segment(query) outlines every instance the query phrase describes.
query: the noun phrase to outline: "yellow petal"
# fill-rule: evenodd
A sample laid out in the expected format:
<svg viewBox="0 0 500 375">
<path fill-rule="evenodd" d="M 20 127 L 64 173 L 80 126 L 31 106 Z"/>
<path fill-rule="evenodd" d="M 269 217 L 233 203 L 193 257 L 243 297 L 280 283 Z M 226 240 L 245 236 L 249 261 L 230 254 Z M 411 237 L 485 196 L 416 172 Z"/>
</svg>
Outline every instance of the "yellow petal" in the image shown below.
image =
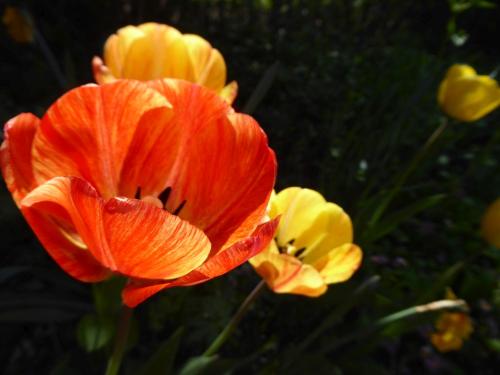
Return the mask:
<svg viewBox="0 0 500 375">
<path fill-rule="evenodd" d="M 342 282 L 348 280 L 359 267 L 362 260 L 362 252 L 360 248 L 353 244 L 345 244 L 329 251 L 328 253 L 317 260 L 312 264 L 319 272 L 327 284 Z"/>
<path fill-rule="evenodd" d="M 448 333 L 445 332 L 441 333 L 435 333 L 431 335 L 431 343 L 441 352 L 447 352 L 461 349 L 463 345 L 463 340 L 459 337 L 451 335 Z"/>
<path fill-rule="evenodd" d="M 275 215 L 282 215 L 277 237 L 278 244 L 284 245 L 290 241 L 295 240 L 307 230 L 310 226 L 323 211 L 323 206 L 326 202 L 322 195 L 313 190 L 296 187 L 292 187 L 283 190 L 276 195 L 273 202 L 274 206 L 272 210 Z"/>
<path fill-rule="evenodd" d="M 496 81 L 489 76 L 481 75 L 477 75 L 474 69 L 466 65 L 454 65 L 449 70 L 439 89 L 438 96 L 438 102 L 445 113 L 452 117 L 462 121 L 475 121 L 486 115 L 500 105 L 500 89 Z"/>
<path fill-rule="evenodd" d="M 137 39 L 144 36 L 144 32 L 134 26 L 127 26 L 118 30 L 117 33 L 110 36 L 105 43 L 104 48 L 104 60 L 106 65 L 112 74 L 113 75 L 118 78 L 127 78 L 123 76 L 123 66 L 125 57 L 131 44 Z"/>
<path fill-rule="evenodd" d="M 279 254 L 276 244 L 274 242 L 269 248 L 250 260 L 250 262 L 257 272 L 266 282 L 270 289 L 277 293 L 283 293 L 303 295 L 311 297 L 316 297 L 324 293 L 328 289 L 319 273 L 311 265 L 305 265 L 296 258 L 285 254 Z"/>
<path fill-rule="evenodd" d="M 237 95 L 238 91 L 238 85 L 236 81 L 233 81 L 228 84 L 221 90 L 220 90 L 219 94 L 228 104 L 232 105 Z"/>
<path fill-rule="evenodd" d="M 103 62 L 99 57 L 95 56 L 92 61 L 92 68 L 94 76 L 94 80 L 95 79 L 97 83 L 102 84 L 109 83 L 115 81 L 116 79 L 111 72 L 108 67 L 105 66 Z"/>
<path fill-rule="evenodd" d="M 349 216 L 343 211 L 341 207 L 332 203 L 328 202 L 321 205 L 316 217 L 310 223 L 308 229 L 298 236 L 293 245 L 297 248 L 307 248 L 303 254 L 305 263 L 313 264 L 318 259 L 326 254 L 333 249 L 344 244 L 353 242 L 353 232 L 352 223 Z"/>
<path fill-rule="evenodd" d="M 488 243 L 497 248 L 500 249 L 500 197 L 488 207 L 484 215 L 482 220 L 481 231 L 483 236 Z"/>
<path fill-rule="evenodd" d="M 184 34 L 182 39 L 186 46 L 189 53 L 194 74 L 194 82 L 207 87 L 216 91 L 220 91 L 224 86 L 226 79 L 226 67 L 224 59 L 218 50 L 213 48 L 205 39 L 193 34 Z"/>
</svg>

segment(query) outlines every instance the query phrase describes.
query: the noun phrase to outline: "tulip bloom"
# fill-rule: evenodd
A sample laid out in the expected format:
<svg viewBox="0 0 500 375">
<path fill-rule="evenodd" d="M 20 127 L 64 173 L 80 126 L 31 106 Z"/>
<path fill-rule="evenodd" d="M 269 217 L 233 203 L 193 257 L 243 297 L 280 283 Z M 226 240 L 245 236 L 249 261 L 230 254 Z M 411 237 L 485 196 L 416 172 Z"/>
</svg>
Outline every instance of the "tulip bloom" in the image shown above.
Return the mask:
<svg viewBox="0 0 500 375">
<path fill-rule="evenodd" d="M 436 322 L 435 327 L 437 332 L 431 335 L 431 343 L 441 352 L 447 352 L 461 349 L 465 340 L 469 337 L 473 330 L 472 323 L 469 315 L 463 312 L 443 312 Z M 451 290 L 447 290 L 447 299 L 456 300 L 457 298 Z"/>
<path fill-rule="evenodd" d="M 316 297 L 326 292 L 328 284 L 342 282 L 350 278 L 360 265 L 362 257 L 362 252 L 360 248 L 352 243 L 353 237 L 353 231 L 350 218 L 338 205 L 328 202 L 316 191 L 295 187 L 290 187 L 273 196 L 270 203 L 269 215 L 272 219 L 281 215 L 280 223 L 274 240 L 267 249 L 250 260 L 257 273 L 264 279 L 269 287 L 276 293 L 288 293 Z"/>
<path fill-rule="evenodd" d="M 124 303 L 133 307 L 158 291 L 169 287 L 193 285 L 223 274 L 241 264 L 267 246 L 275 232 L 277 221 L 265 221 L 267 204 L 275 181 L 276 165 L 274 154 L 267 144 L 267 137 L 257 123 L 249 116 L 237 113 L 224 101 L 210 90 L 185 81 L 167 80 L 148 82 L 123 80 L 99 86 L 87 85 L 68 92 L 53 104 L 41 119 L 26 113 L 13 118 L 5 125 L 5 139 L 0 150 L 1 169 L 7 185 L 24 216 L 47 251 L 63 270 L 81 281 L 96 282 L 115 274 L 127 277 L 129 281 L 123 292 Z"/>
<path fill-rule="evenodd" d="M 95 79 L 100 84 L 110 82 L 121 78 L 134 79 L 144 81 L 165 78 L 177 78 L 200 84 L 217 92 L 229 103 L 233 102 L 236 96 L 238 87 L 235 81 L 226 85 L 226 65 L 224 59 L 218 50 L 212 47 L 209 42 L 197 35 L 191 34 L 182 34 L 176 29 L 170 26 L 156 23 L 147 23 L 137 26 L 127 26 L 120 29 L 108 38 L 104 47 L 104 62 L 98 57 L 94 57 L 92 62 Z"/>
<path fill-rule="evenodd" d="M 448 71 L 444 79 L 440 85 L 438 95 L 438 102 L 444 112 L 450 116 L 458 120 L 468 122 L 475 121 L 483 117 L 492 111 L 500 105 L 500 89 L 497 82 L 489 76 L 483 75 L 477 75 L 476 71 L 471 67 L 467 65 L 462 65 L 454 64 Z"/>
<path fill-rule="evenodd" d="M 485 240 L 490 244 L 500 249 L 500 197 L 488 207 L 483 217 L 482 222 L 481 228 L 482 234 Z"/>
<path fill-rule="evenodd" d="M 19 43 L 29 43 L 33 42 L 34 37 L 32 20 L 27 14 L 18 8 L 11 6 L 6 6 L 3 14 L 2 21 L 6 28 L 8 33 L 12 38 L 14 40 Z"/>
</svg>

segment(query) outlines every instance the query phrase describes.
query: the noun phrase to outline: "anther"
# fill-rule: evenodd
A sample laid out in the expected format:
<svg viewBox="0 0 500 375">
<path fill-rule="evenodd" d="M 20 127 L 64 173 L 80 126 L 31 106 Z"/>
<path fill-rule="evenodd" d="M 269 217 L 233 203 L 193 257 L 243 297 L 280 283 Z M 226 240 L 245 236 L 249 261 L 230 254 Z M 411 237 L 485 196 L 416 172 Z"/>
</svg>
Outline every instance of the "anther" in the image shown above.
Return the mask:
<svg viewBox="0 0 500 375">
<path fill-rule="evenodd" d="M 172 189 L 171 187 L 168 187 L 160 193 L 158 197 L 161 202 L 162 202 L 164 207 L 165 207 Z"/>
<path fill-rule="evenodd" d="M 142 187 L 138 186 L 134 197 L 136 199 L 140 199 L 141 197 L 141 188 Z"/>
<path fill-rule="evenodd" d="M 185 200 L 183 201 L 182 201 L 180 205 L 177 207 L 173 213 L 173 215 L 179 215 L 179 214 L 185 205 L 186 204 L 186 200 Z"/>
</svg>

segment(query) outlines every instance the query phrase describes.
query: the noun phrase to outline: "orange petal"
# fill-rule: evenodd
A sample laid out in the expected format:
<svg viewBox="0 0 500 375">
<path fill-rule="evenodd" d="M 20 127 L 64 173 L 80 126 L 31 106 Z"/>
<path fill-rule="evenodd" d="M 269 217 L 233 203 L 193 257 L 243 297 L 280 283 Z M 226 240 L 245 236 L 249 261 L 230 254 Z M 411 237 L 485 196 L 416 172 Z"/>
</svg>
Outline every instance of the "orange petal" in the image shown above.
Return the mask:
<svg viewBox="0 0 500 375">
<path fill-rule="evenodd" d="M 103 84 L 112 82 L 116 80 L 116 79 L 111 72 L 108 67 L 105 66 L 104 63 L 101 58 L 100 58 L 96 56 L 92 59 L 92 68 L 94 76 L 95 81 L 100 84 Z"/>
<path fill-rule="evenodd" d="M 277 293 L 282 293 L 303 295 L 311 297 L 316 297 L 321 295 L 327 290 L 327 286 L 318 271 L 311 266 L 303 263 L 298 259 L 290 255 L 278 253 L 271 248 L 266 250 L 250 261 L 256 271 L 266 282 L 270 289 Z"/>
<path fill-rule="evenodd" d="M 135 307 L 146 299 L 164 289 L 179 286 L 187 286 L 201 283 L 224 274 L 242 264 L 257 254 L 268 245 L 275 233 L 279 218 L 260 225 L 259 225 L 250 237 L 240 241 L 229 248 L 209 258 L 203 265 L 184 276 L 174 281 L 162 283 L 143 281 L 145 280 L 132 280 L 124 289 L 122 295 L 125 304 L 130 307 Z"/>
<path fill-rule="evenodd" d="M 205 231 L 213 245 L 213 249 L 219 249 L 223 244 L 227 246 L 251 234 L 262 219 L 275 178 L 276 164 L 274 154 L 268 146 L 266 136 L 256 122 L 249 116 L 234 113 L 220 97 L 210 90 L 184 81 L 164 80 L 150 83 L 173 104 L 173 117 L 141 122 L 137 129 L 122 175 L 123 190 L 127 195 L 134 194 L 129 189 L 140 185 L 144 195 L 158 196 L 167 186 L 172 188 L 166 207 L 171 213 L 185 201 L 180 217 Z M 154 149 L 146 145 L 155 144 Z"/>
<path fill-rule="evenodd" d="M 35 136 L 33 143 L 34 175 L 41 182 L 56 176 L 77 176 L 88 180 L 106 198 L 119 195 L 117 188 L 123 162 L 139 120 L 149 110 L 160 107 L 166 108 L 170 105 L 163 97 L 140 82 L 132 81 L 117 81 L 103 86 L 87 85 L 71 90 L 52 105 L 44 116 L 39 130 Z"/>
<path fill-rule="evenodd" d="M 0 164 L 2 171 L 3 177 L 9 190 L 12 194 L 14 199 L 18 205 L 21 199 L 30 191 L 34 188 L 35 184 L 33 173 L 31 155 L 33 140 L 40 121 L 37 117 L 29 113 L 23 113 L 13 118 L 7 122 L 4 128 L 4 140 L 0 148 Z"/>
<path fill-rule="evenodd" d="M 46 217 L 46 221 L 56 222 L 62 229 L 66 229 L 70 224 L 86 246 L 95 259 L 106 268 L 131 277 L 138 277 L 146 279 L 167 279 L 183 276 L 204 262 L 210 251 L 210 243 L 203 232 L 175 216 L 154 206 L 135 199 L 113 198 L 106 203 L 87 181 L 72 177 L 57 177 L 42 185 L 29 194 L 21 203 L 23 211 L 29 216 L 31 212 Z M 43 244 L 43 235 L 45 227 L 43 222 L 30 222 L 36 234 L 42 233 L 41 239 Z"/>
<path fill-rule="evenodd" d="M 109 270 L 101 265 L 88 250 L 85 245 L 76 235 L 75 228 L 68 214 L 58 201 L 60 200 L 67 204 L 71 204 L 71 180 L 67 178 L 56 178 L 38 187 L 25 197 L 20 203 L 20 207 L 27 221 L 46 250 L 61 268 L 70 275 L 82 281 L 89 282 L 101 281 L 110 275 Z M 89 190 L 89 194 L 94 193 L 94 201 L 96 198 L 95 191 Z"/>
</svg>

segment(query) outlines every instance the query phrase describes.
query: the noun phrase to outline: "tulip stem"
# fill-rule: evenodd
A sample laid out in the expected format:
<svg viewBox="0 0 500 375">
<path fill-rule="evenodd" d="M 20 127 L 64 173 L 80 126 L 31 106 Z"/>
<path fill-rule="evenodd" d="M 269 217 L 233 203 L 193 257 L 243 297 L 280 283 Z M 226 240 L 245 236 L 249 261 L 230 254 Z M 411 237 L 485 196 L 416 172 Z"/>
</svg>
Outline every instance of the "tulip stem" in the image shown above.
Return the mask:
<svg viewBox="0 0 500 375">
<path fill-rule="evenodd" d="M 265 285 L 265 281 L 263 279 L 252 291 L 246 298 L 240 306 L 236 313 L 229 322 L 221 333 L 217 337 L 203 354 L 203 356 L 208 357 L 213 355 L 217 353 L 220 348 L 227 340 L 235 330 L 237 326 L 247 311 L 254 301 L 263 290 Z"/>
<path fill-rule="evenodd" d="M 115 340 L 113 351 L 111 357 L 109 358 L 107 367 L 105 375 L 117 375 L 122 361 L 128 337 L 130 325 L 130 321 L 133 313 L 133 309 L 123 305 L 122 309 L 122 313 L 118 325 Z"/>
<path fill-rule="evenodd" d="M 401 189 L 408 178 L 414 171 L 419 164 L 424 158 L 429 150 L 448 126 L 448 119 L 445 117 L 439 126 L 434 131 L 415 155 L 406 169 L 399 177 L 396 181 L 393 187 L 386 196 L 373 215 L 368 226 L 373 227 L 377 223 L 391 202 Z"/>
</svg>

